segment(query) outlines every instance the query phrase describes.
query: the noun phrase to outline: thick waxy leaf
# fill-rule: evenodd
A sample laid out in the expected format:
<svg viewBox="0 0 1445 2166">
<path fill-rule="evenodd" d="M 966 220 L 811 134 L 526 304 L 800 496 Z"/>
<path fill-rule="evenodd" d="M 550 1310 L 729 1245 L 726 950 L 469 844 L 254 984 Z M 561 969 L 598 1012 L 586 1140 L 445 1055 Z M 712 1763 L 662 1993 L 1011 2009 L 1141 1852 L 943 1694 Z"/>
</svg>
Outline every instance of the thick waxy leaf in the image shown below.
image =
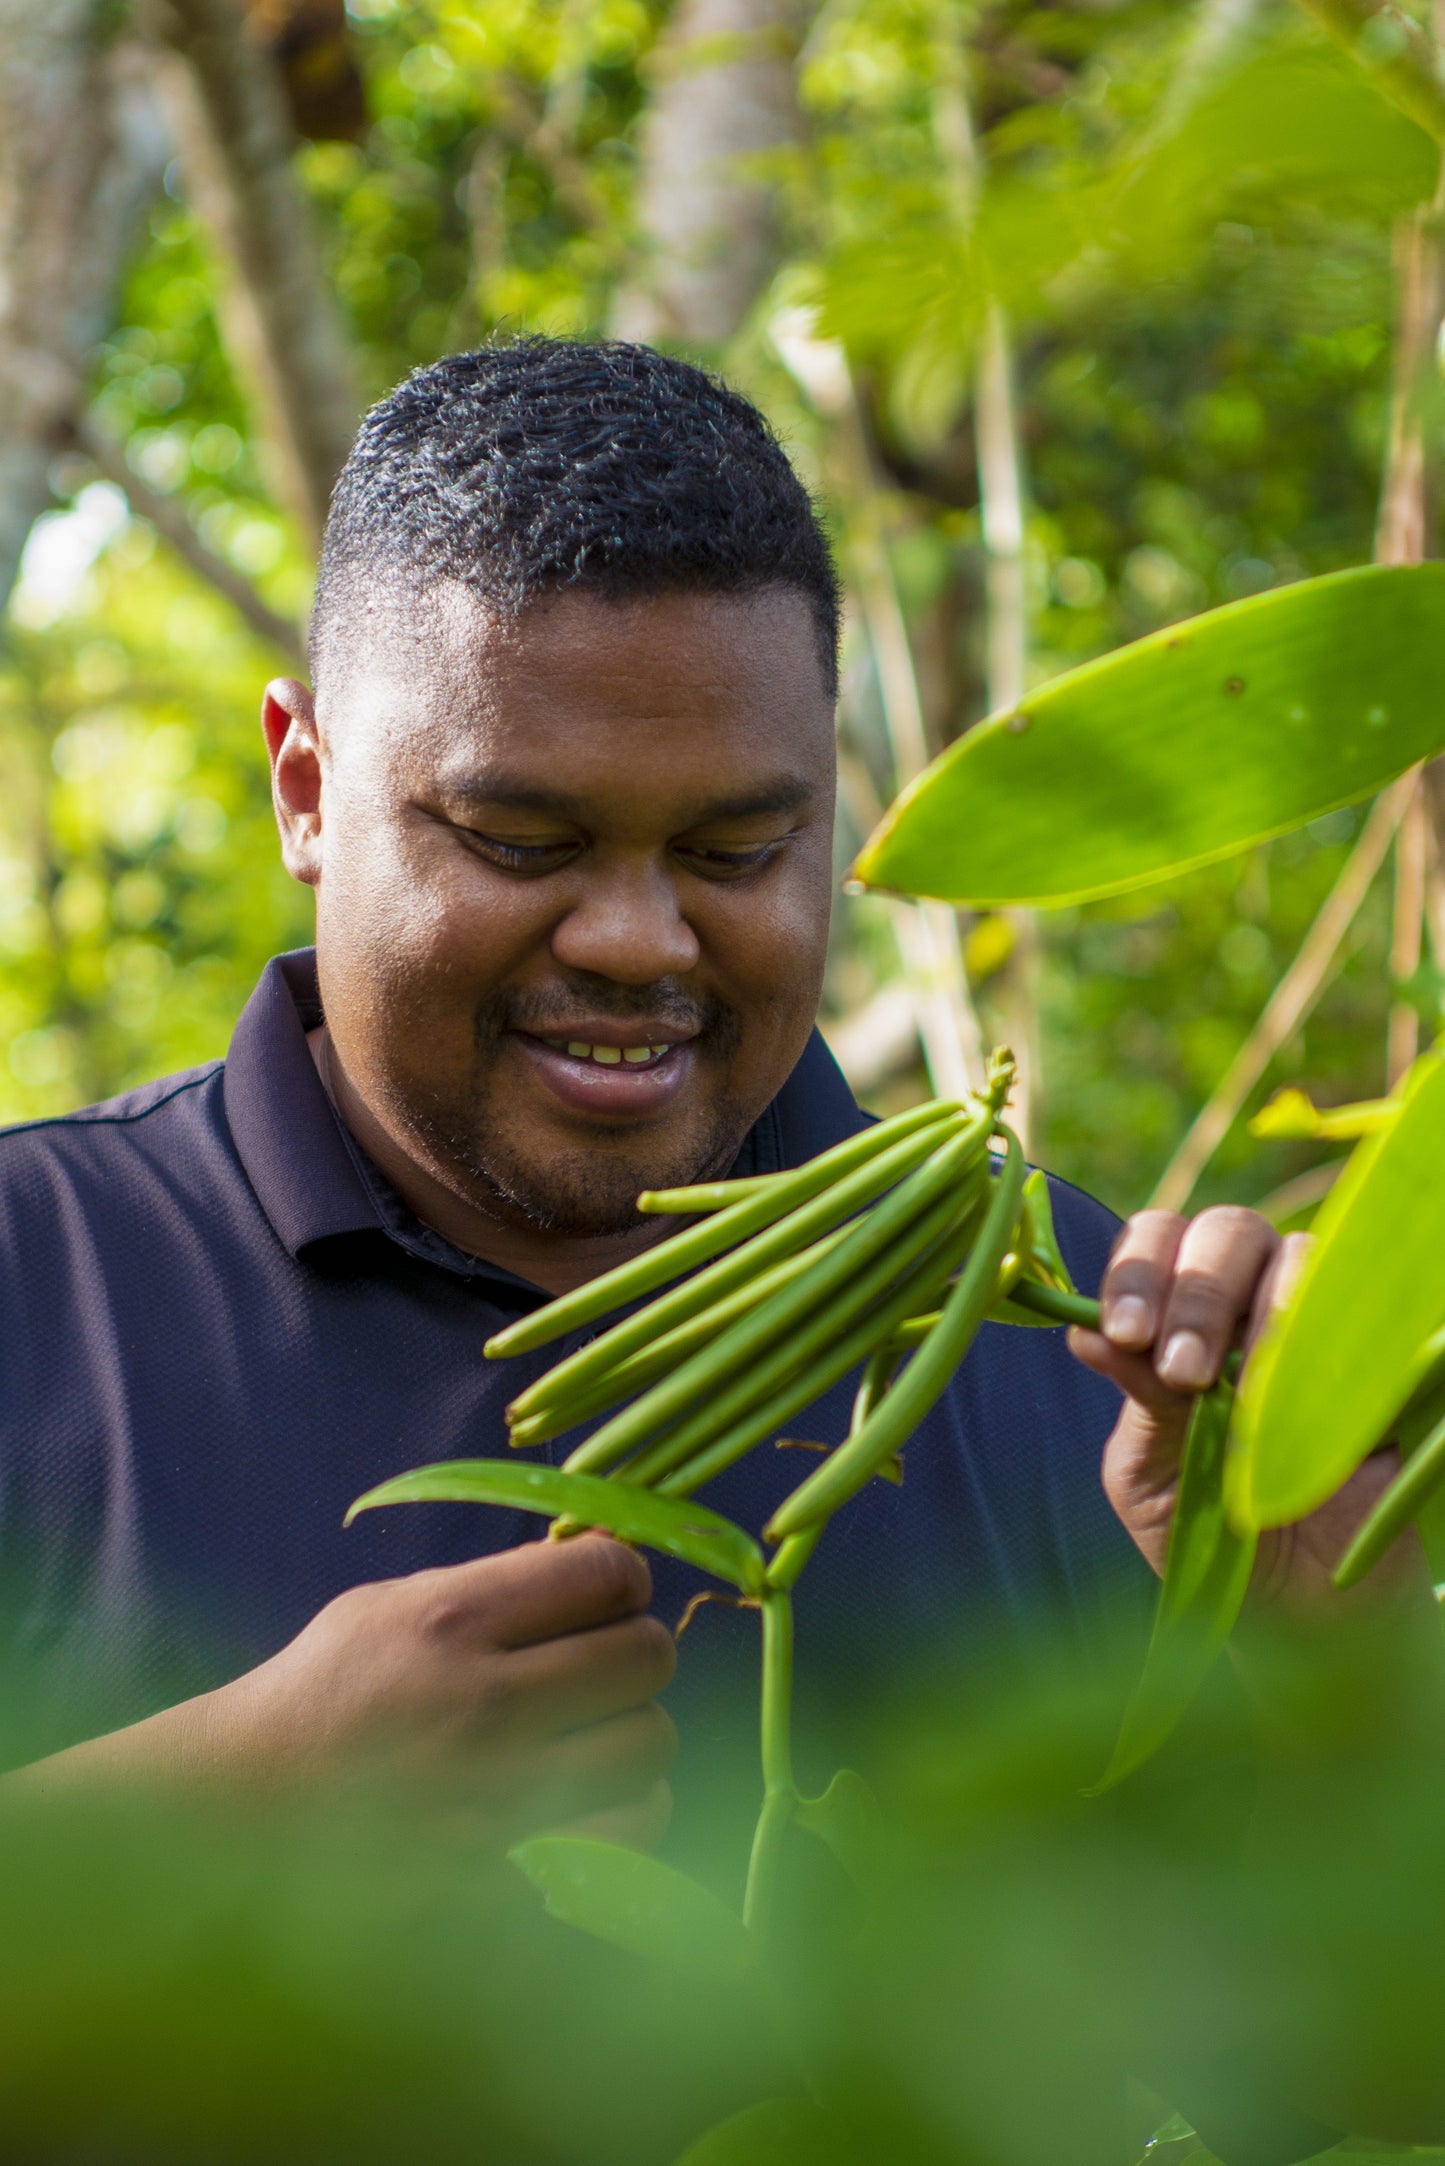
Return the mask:
<svg viewBox="0 0 1445 2166">
<path fill-rule="evenodd" d="M 1246 1366 L 1231 1443 L 1227 1498 L 1236 1527 L 1262 1529 L 1302 1518 L 1332 1495 L 1379 1442 L 1415 1384 L 1422 1348 L 1445 1317 L 1445 1180 L 1445 1061 L 1429 1054 L 1411 1072 L 1396 1119 L 1358 1146 L 1316 1221 L 1317 1240 L 1287 1308 L 1271 1320 Z"/>
<path fill-rule="evenodd" d="M 1415 761 L 1445 748 L 1445 563 L 1411 567 L 1370 567 L 1307 581 L 1206 613 L 1065 674 L 963 737 L 902 793 L 856 861 L 856 877 L 872 886 L 991 908 L 1012 904 L 1060 905 L 1121 892 L 1221 857 L 1372 793 Z"/>
<path fill-rule="evenodd" d="M 779 2099 L 760 2102 L 713 2128 L 688 2150 L 677 2166 L 848 2166 L 854 2155 L 845 2132 L 834 2118 L 808 2101 Z"/>
<path fill-rule="evenodd" d="M 688 1500 L 669 1498 L 611 1480 L 528 1463 L 473 1460 L 438 1463 L 402 1474 L 367 1492 L 349 1508 L 347 1524 L 361 1511 L 391 1504 L 448 1501 L 473 1502 L 526 1510 L 554 1518 L 566 1517 L 684 1560 L 752 1595 L 762 1588 L 765 1564 L 761 1550 L 743 1530 L 712 1510 Z"/>
<path fill-rule="evenodd" d="M 542 1894 L 549 1912 L 562 1921 L 611 1944 L 681 1969 L 710 1976 L 742 1976 L 753 1950 L 741 1921 L 707 1887 L 659 1860 L 627 1848 L 590 1839 L 560 1836 L 536 1836 L 515 1847 L 508 1856 Z"/>
<path fill-rule="evenodd" d="M 1170 1735 L 1229 1636 L 1246 1592 L 1255 1553 L 1255 1538 L 1237 1536 L 1226 1519 L 1223 1496 L 1225 1454 L 1232 1395 L 1225 1385 L 1197 1400 L 1184 1451 L 1165 1570 L 1144 1668 L 1128 1705 L 1110 1764 L 1096 1789 L 1108 1789 L 1143 1764 Z"/>
</svg>

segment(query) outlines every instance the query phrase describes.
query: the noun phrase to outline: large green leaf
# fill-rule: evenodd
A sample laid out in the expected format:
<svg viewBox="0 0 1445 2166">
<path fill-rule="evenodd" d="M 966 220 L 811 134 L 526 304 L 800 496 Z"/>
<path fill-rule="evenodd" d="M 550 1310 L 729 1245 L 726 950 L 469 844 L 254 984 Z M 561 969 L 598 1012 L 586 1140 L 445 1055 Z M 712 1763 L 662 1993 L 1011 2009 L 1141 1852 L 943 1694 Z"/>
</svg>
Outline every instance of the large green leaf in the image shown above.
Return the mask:
<svg viewBox="0 0 1445 2166">
<path fill-rule="evenodd" d="M 620 1846 L 586 1838 L 557 1835 L 532 1837 L 513 1849 L 508 1856 L 542 1894 L 549 1912 L 564 1922 L 616 1946 L 678 1968 L 710 1976 L 741 1976 L 752 1957 L 752 1944 L 739 1917 L 704 1885 L 657 1859 Z"/>
<path fill-rule="evenodd" d="M 1233 1394 L 1224 1384 L 1197 1400 L 1183 1456 L 1164 1575 L 1144 1667 L 1127 1708 L 1111 1761 L 1096 1789 L 1107 1789 L 1126 1777 L 1153 1754 L 1173 1730 L 1229 1636 L 1247 1589 L 1256 1547 L 1254 1538 L 1236 1535 L 1225 1516 L 1223 1493 L 1226 1446 Z"/>
<path fill-rule="evenodd" d="M 1213 611 L 1069 672 L 964 736 L 902 793 L 860 855 L 854 872 L 867 885 L 991 908 L 1009 904 L 1061 905 L 1124 891 L 1219 858 L 1374 792 L 1412 763 L 1445 747 L 1445 563 L 1404 568 L 1371 567 L 1306 581 Z"/>
<path fill-rule="evenodd" d="M 1244 1371 L 1227 1475 L 1227 1504 L 1237 1527 L 1268 1528 L 1296 1520 L 1319 1506 L 1343 1483 L 1380 1440 L 1415 1385 L 1422 1348 L 1445 1317 L 1445 1062 L 1432 1053 L 1419 1062 L 1407 1082 L 1398 1116 L 1387 1128 L 1358 1146 L 1316 1221 L 1317 1239 L 1292 1300 L 1268 1325 Z"/>
<path fill-rule="evenodd" d="M 525 1462 L 464 1460 L 430 1465 L 399 1475 L 364 1494 L 348 1510 L 346 1524 L 364 1510 L 400 1503 L 459 1501 L 518 1508 L 554 1518 L 566 1517 L 686 1561 L 751 1595 L 761 1591 L 766 1566 L 761 1550 L 744 1531 L 718 1513 L 691 1501 L 659 1496 L 643 1489 L 603 1478 Z"/>
</svg>

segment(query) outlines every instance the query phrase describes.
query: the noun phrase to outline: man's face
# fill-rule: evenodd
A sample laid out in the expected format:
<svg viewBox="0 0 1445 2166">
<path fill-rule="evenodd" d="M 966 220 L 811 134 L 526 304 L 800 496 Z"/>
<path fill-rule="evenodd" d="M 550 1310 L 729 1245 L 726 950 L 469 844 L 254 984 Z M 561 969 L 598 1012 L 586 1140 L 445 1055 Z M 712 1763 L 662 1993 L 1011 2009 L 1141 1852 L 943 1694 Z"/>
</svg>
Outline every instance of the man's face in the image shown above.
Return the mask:
<svg viewBox="0 0 1445 2166">
<path fill-rule="evenodd" d="M 748 596 L 673 595 L 624 605 L 569 592 L 505 620 L 453 590 L 428 614 L 419 667 L 353 665 L 319 701 L 323 778 L 315 849 L 320 983 L 331 1039 L 350 1083 L 398 1147 L 457 1196 L 500 1219 L 584 1237 L 624 1230 L 639 1190 L 719 1175 L 797 1060 L 816 1016 L 830 915 L 834 756 L 833 724 L 808 603 L 789 589 Z"/>
</svg>

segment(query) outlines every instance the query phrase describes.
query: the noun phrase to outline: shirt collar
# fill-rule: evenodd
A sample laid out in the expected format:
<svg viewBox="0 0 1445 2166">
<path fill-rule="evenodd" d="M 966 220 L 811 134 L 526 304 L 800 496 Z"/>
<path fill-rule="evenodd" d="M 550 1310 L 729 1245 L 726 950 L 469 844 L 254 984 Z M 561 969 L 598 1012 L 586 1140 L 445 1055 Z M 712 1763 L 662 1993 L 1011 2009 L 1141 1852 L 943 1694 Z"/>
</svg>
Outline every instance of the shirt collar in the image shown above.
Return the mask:
<svg viewBox="0 0 1445 2166">
<path fill-rule="evenodd" d="M 238 1021 L 224 1069 L 224 1101 L 228 1123 L 245 1172 L 279 1241 L 298 1260 L 318 1243 L 360 1234 L 380 1234 L 429 1262 L 464 1276 L 487 1276 L 515 1287 L 526 1283 L 499 1267 L 467 1255 L 417 1220 L 342 1124 L 319 1078 L 305 1034 L 322 1021 L 314 948 L 272 958 Z M 867 1121 L 821 1037 L 815 1030 L 789 1079 L 746 1136 L 732 1171 L 737 1178 L 769 1174 L 799 1163 L 862 1128 Z"/>
</svg>

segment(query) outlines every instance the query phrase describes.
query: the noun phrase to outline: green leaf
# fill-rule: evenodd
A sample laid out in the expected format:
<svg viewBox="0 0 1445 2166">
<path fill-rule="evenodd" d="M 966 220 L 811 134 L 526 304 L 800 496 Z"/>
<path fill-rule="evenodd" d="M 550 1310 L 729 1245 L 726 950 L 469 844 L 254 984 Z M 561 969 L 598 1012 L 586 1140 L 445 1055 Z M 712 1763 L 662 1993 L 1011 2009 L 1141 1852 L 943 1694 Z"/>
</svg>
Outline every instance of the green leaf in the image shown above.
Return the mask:
<svg viewBox="0 0 1445 2166">
<path fill-rule="evenodd" d="M 711 2129 L 678 2162 L 678 2166 L 847 2166 L 854 2155 L 845 2134 L 834 2118 L 807 2101 L 777 2099 L 760 2102 Z"/>
<path fill-rule="evenodd" d="M 1282 1525 L 1307 1515 L 1335 1492 L 1379 1442 L 1416 1383 L 1421 1350 L 1445 1317 L 1445 1284 L 1440 1260 L 1445 1251 L 1445 1062 L 1431 1053 L 1418 1062 L 1406 1082 L 1398 1115 L 1383 1131 L 1359 1144 L 1316 1220 L 1316 1240 L 1291 1301 L 1268 1324 L 1245 1369 L 1231 1442 L 1227 1495 L 1231 1516 L 1238 1527 L 1260 1529 Z"/>
<path fill-rule="evenodd" d="M 854 873 L 870 886 L 991 908 L 1017 904 L 1061 905 L 1122 892 L 1220 858 L 1376 791 L 1408 766 L 1445 748 L 1445 712 L 1436 690 L 1445 670 L 1445 563 L 1411 567 L 1369 567 L 1302 582 L 1209 612 L 1067 673 L 961 738 L 902 794 L 862 851 Z"/>
<path fill-rule="evenodd" d="M 1170 1735 L 1228 1638 L 1247 1589 L 1256 1546 L 1254 1538 L 1236 1535 L 1225 1516 L 1223 1493 L 1226 1446 L 1234 1394 L 1222 1384 L 1196 1401 L 1183 1456 L 1165 1570 L 1143 1670 L 1130 1700 L 1108 1768 L 1091 1795 L 1111 1787 L 1142 1765 Z"/>
<path fill-rule="evenodd" d="M 461 1460 L 422 1467 L 387 1481 L 358 1498 L 345 1517 L 348 1525 L 360 1511 L 398 1503 L 461 1501 L 518 1508 L 555 1518 L 567 1517 L 684 1560 L 752 1595 L 761 1591 L 766 1565 L 759 1546 L 740 1528 L 716 1512 L 691 1501 L 665 1497 L 608 1479 L 525 1462 Z"/>
<path fill-rule="evenodd" d="M 515 1847 L 508 1856 L 541 1893 L 548 1911 L 556 1918 L 613 1945 L 684 1970 L 713 1977 L 742 1976 L 754 1952 L 740 1918 L 704 1885 L 653 1857 L 620 1846 L 586 1838 L 550 1835 L 530 1838 Z"/>
<path fill-rule="evenodd" d="M 1322 1109 L 1316 1107 L 1305 1092 L 1295 1086 L 1286 1086 L 1249 1122 L 1250 1135 L 1263 1139 L 1316 1140 L 1357 1140 L 1388 1127 L 1400 1108 L 1398 1099 L 1379 1099 Z"/>
<path fill-rule="evenodd" d="M 820 1797 L 798 1799 L 793 1816 L 796 1824 L 825 1843 L 854 1882 L 865 1888 L 877 1882 L 884 1850 L 884 1819 L 879 1799 L 862 1776 L 847 1768 L 838 1771 Z"/>
</svg>

